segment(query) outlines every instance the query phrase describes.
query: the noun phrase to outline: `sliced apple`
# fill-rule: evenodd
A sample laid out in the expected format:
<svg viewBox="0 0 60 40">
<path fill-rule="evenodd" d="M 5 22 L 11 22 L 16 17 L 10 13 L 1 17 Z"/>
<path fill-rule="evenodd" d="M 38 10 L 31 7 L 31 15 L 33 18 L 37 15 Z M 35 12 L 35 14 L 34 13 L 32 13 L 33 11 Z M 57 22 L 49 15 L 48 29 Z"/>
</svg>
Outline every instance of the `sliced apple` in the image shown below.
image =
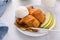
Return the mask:
<svg viewBox="0 0 60 40">
<path fill-rule="evenodd" d="M 53 16 L 51 14 L 51 19 L 48 23 L 44 28 L 48 29 L 53 25 L 54 21 Z"/>
<path fill-rule="evenodd" d="M 48 29 L 50 30 L 54 28 L 56 23 L 55 17 L 54 19 L 53 17 L 54 20 L 53 25 Z"/>
<path fill-rule="evenodd" d="M 48 23 L 51 19 L 51 14 L 48 12 L 46 12 L 46 19 L 44 23 L 39 27 L 44 28 L 44 26 L 48 24 Z"/>
</svg>

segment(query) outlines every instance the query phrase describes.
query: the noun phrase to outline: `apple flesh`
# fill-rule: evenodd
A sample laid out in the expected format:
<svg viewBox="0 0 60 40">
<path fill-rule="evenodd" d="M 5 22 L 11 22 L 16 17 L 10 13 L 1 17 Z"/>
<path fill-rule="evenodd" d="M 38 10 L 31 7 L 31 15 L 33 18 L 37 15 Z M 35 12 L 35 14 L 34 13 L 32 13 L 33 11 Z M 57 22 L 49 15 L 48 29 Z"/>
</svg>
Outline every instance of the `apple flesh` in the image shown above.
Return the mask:
<svg viewBox="0 0 60 40">
<path fill-rule="evenodd" d="M 49 13 L 45 16 L 47 17 L 45 22 L 41 25 L 41 28 L 50 29 L 52 29 L 55 25 L 55 21 L 54 16 L 50 13 Z"/>
<path fill-rule="evenodd" d="M 46 19 L 44 23 L 39 27 L 44 28 L 44 26 L 48 24 L 48 23 L 51 19 L 51 14 L 48 12 L 46 12 Z"/>
<path fill-rule="evenodd" d="M 54 23 L 53 24 L 49 29 L 50 30 L 54 28 L 56 23 L 55 17 L 54 19 Z"/>
<path fill-rule="evenodd" d="M 48 25 L 44 28 L 49 29 L 53 24 L 54 22 L 53 15 L 50 23 L 48 23 Z"/>
<path fill-rule="evenodd" d="M 54 15 L 53 18 L 54 20 L 52 20 L 53 22 L 52 26 L 48 29 L 50 30 L 53 29 L 55 26 L 56 21 L 55 21 Z"/>
</svg>

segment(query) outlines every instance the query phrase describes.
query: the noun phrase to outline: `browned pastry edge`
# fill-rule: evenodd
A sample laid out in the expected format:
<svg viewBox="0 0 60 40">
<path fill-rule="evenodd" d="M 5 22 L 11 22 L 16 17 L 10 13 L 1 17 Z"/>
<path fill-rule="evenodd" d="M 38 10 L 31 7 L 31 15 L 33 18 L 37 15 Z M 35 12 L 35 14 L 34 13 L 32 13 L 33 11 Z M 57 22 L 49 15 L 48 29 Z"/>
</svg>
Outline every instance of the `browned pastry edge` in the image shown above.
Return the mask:
<svg viewBox="0 0 60 40">
<path fill-rule="evenodd" d="M 37 29 L 27 28 L 21 26 L 15 22 L 14 24 L 20 29 L 24 31 L 36 32 L 38 32 L 38 30 Z"/>
</svg>

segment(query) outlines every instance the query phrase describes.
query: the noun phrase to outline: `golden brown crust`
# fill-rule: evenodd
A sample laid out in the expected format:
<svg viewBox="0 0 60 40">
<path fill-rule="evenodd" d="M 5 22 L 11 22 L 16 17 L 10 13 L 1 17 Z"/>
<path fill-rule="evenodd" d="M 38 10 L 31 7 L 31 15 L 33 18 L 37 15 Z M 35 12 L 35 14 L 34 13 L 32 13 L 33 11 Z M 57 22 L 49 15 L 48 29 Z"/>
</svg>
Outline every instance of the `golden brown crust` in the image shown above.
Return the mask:
<svg viewBox="0 0 60 40">
<path fill-rule="evenodd" d="M 31 15 L 29 15 L 23 18 L 24 19 L 23 22 L 27 24 L 29 26 L 38 28 L 40 24 L 40 23 L 36 18 Z"/>
<path fill-rule="evenodd" d="M 29 6 L 31 7 L 27 7 L 27 8 L 29 12 L 29 14 L 31 14 L 36 10 L 32 7 L 34 6 Z"/>
<path fill-rule="evenodd" d="M 38 19 L 41 23 L 43 23 L 45 19 L 45 16 L 43 12 L 39 9 L 38 9 L 31 14 L 31 15 Z"/>
</svg>

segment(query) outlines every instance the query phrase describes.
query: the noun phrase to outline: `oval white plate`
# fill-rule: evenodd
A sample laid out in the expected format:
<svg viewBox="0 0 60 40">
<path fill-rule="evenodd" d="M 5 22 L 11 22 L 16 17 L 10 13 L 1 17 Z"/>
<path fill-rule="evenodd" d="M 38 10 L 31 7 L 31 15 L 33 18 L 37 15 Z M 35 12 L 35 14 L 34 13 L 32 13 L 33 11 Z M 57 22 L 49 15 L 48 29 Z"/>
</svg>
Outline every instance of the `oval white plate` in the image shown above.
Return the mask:
<svg viewBox="0 0 60 40">
<path fill-rule="evenodd" d="M 32 32 L 24 31 L 20 29 L 17 27 L 16 26 L 17 30 L 26 35 L 35 37 L 39 36 L 43 36 L 49 33 L 47 32 L 55 26 L 55 21 L 54 19 L 54 24 L 51 26 L 53 27 L 47 30 L 45 29 L 41 29 L 40 27 L 39 32 Z M 42 10 L 46 11 L 46 9 L 40 6 L 33 6 L 36 8 L 42 8 Z"/>
</svg>

